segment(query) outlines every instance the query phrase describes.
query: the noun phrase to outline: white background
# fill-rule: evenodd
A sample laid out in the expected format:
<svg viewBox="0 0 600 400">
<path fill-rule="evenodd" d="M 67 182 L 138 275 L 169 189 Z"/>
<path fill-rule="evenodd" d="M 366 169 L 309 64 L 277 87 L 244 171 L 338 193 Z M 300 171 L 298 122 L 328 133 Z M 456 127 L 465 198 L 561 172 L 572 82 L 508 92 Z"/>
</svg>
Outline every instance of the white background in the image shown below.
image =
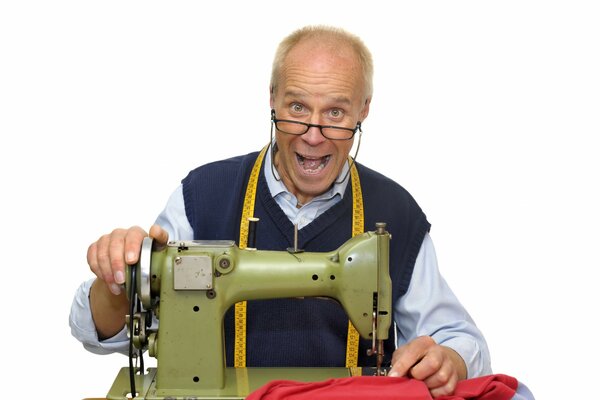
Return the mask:
<svg viewBox="0 0 600 400">
<path fill-rule="evenodd" d="M 359 160 L 398 181 L 414 195 L 429 217 L 442 272 L 485 334 L 493 356 L 494 372 L 512 375 L 529 385 L 538 399 L 582 399 L 597 395 L 598 358 L 598 279 L 599 213 L 597 136 L 600 132 L 600 9 L 593 1 L 442 1 L 409 3 L 307 0 L 300 2 L 248 2 L 5 1 L 0 6 L 0 134 L 2 290 L 1 329 L 3 395 L 74 399 L 105 396 L 118 369 L 128 363 L 124 355 L 100 356 L 86 352 L 70 333 L 67 316 L 76 287 L 91 276 L 85 261 L 87 246 L 110 229 L 138 224 L 148 229 L 172 192 L 189 170 L 202 163 L 259 149 L 269 138 L 268 84 L 272 57 L 278 41 L 296 27 L 318 23 L 338 25 L 360 35 L 372 51 L 375 62 L 375 90 L 370 116 L 366 121 Z"/>
</svg>

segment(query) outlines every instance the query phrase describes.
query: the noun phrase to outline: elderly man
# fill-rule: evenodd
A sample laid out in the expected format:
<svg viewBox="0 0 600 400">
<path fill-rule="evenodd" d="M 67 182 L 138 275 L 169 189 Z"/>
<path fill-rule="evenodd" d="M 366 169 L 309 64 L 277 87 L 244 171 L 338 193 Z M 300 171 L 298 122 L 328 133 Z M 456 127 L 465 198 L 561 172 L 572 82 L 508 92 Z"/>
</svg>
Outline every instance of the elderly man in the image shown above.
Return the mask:
<svg viewBox="0 0 600 400">
<path fill-rule="evenodd" d="M 410 194 L 398 184 L 348 157 L 355 139 L 360 137 L 371 104 L 373 67 L 370 53 L 358 37 L 339 29 L 319 26 L 300 29 L 283 40 L 278 48 L 273 65 L 270 91 L 271 141 L 262 151 L 204 165 L 190 172 L 170 198 L 149 233 L 160 244 L 168 240 L 215 239 L 237 240 L 245 197 L 254 196 L 254 215 L 260 218 L 256 246 L 262 249 L 283 250 L 291 245 L 296 224 L 300 246 L 307 251 L 329 251 L 335 249 L 355 234 L 383 220 L 393 237 L 390 252 L 390 274 L 392 278 L 396 344 L 385 350 L 391 358 L 390 376 L 407 376 L 424 381 L 434 397 L 452 393 L 459 380 L 491 373 L 489 354 L 484 338 L 439 273 L 426 217 Z M 341 366 L 364 365 L 369 362 L 364 354 L 369 344 L 355 339 L 345 313 L 337 303 L 322 299 L 307 298 L 248 302 L 246 310 L 230 310 L 225 319 L 227 360 L 233 360 L 236 352 L 244 350 L 248 366 Z M 88 264 L 96 278 L 82 284 L 76 295 L 71 314 L 72 332 L 92 352 L 125 351 L 127 342 L 124 328 L 127 300 L 120 286 L 125 280 L 125 266 L 136 262 L 143 238 L 149 235 L 138 226 L 127 229 L 117 229 L 99 238 L 88 250 Z M 246 312 L 245 345 L 241 350 L 234 345 L 235 312 Z M 227 182 L 228 191 L 222 191 L 222 182 Z M 365 222 L 357 227 L 352 219 Z"/>
</svg>

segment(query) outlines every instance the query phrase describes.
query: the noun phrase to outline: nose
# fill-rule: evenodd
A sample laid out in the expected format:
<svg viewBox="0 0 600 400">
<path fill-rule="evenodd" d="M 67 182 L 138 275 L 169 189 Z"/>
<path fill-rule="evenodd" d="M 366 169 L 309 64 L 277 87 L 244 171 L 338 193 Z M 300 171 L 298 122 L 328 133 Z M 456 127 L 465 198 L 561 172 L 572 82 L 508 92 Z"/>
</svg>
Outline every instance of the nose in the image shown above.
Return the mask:
<svg viewBox="0 0 600 400">
<path fill-rule="evenodd" d="M 319 144 L 327 140 L 322 134 L 320 128 L 321 127 L 311 126 L 306 133 L 302 135 L 302 139 L 310 145 L 314 146 Z M 312 121 L 309 123 L 316 124 L 320 124 L 321 121 L 318 120 L 318 118 L 311 118 L 313 119 L 317 119 L 316 121 Z"/>
<path fill-rule="evenodd" d="M 319 127 L 314 127 L 314 126 L 309 128 L 307 132 L 303 135 L 301 136 L 303 140 L 309 144 L 314 146 L 319 144 L 327 140 L 322 134 Z"/>
</svg>

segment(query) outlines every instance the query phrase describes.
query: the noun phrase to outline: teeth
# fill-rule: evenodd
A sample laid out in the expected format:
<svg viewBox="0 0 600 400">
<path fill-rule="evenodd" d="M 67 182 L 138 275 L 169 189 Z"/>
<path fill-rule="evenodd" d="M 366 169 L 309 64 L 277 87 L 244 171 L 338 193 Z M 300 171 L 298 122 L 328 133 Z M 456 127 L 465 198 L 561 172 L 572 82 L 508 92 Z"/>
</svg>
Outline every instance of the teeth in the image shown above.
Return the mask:
<svg viewBox="0 0 600 400">
<path fill-rule="evenodd" d="M 299 164 L 303 167 L 305 171 L 317 172 L 323 169 L 327 164 L 330 158 L 330 155 L 324 157 L 316 158 L 309 158 L 301 156 L 302 155 L 297 154 L 297 158 L 299 162 Z"/>
</svg>

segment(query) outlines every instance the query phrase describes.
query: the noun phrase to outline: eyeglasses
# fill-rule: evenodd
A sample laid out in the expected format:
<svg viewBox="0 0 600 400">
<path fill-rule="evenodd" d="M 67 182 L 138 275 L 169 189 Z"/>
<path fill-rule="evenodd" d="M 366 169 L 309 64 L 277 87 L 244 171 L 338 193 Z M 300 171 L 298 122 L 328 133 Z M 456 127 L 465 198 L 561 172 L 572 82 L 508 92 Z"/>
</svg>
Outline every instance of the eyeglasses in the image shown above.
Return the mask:
<svg viewBox="0 0 600 400">
<path fill-rule="evenodd" d="M 360 120 L 354 129 L 350 128 L 335 126 L 311 124 L 290 120 L 276 119 L 274 110 L 271 111 L 271 120 L 275 125 L 276 129 L 282 133 L 294 135 L 302 135 L 308 132 L 311 127 L 319 128 L 321 134 L 326 138 L 332 140 L 348 140 L 352 139 L 356 132 L 360 130 L 361 126 Z"/>
</svg>

